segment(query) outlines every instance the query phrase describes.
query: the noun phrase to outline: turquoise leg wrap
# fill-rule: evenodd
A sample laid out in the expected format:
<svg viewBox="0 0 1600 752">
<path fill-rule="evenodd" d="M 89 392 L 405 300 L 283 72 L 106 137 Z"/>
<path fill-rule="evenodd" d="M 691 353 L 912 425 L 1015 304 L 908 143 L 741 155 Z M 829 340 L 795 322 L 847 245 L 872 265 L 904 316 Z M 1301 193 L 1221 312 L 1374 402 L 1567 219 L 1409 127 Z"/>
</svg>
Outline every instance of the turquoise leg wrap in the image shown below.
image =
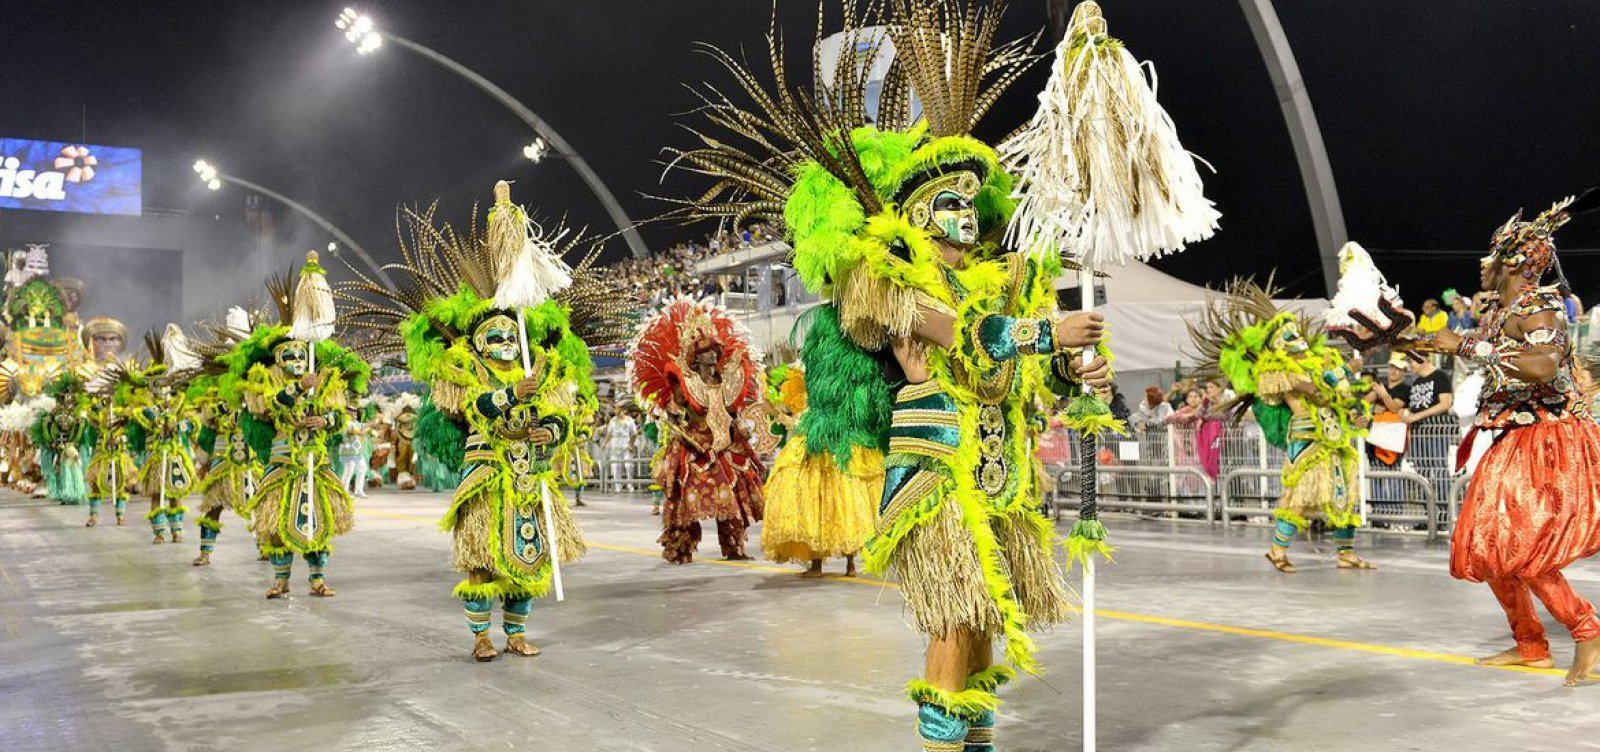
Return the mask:
<svg viewBox="0 0 1600 752">
<path fill-rule="evenodd" d="M 1355 525 L 1334 529 L 1331 534 L 1335 542 L 1337 550 L 1341 552 L 1353 550 L 1356 531 Z"/>
<path fill-rule="evenodd" d="M 153 532 L 157 535 L 162 535 L 166 532 L 167 526 L 167 515 L 163 512 L 157 512 L 154 516 L 150 517 L 150 521 Z"/>
<path fill-rule="evenodd" d="M 167 519 L 170 530 L 174 536 L 181 534 L 183 527 L 183 512 L 172 512 L 167 515 Z"/>
<path fill-rule="evenodd" d="M 116 516 L 120 518 L 124 516 L 127 504 L 126 498 L 118 498 L 115 502 L 114 507 Z"/>
<path fill-rule="evenodd" d="M 964 752 L 995 752 L 994 744 L 996 717 L 994 711 L 985 711 L 977 718 L 969 722 L 969 727 L 966 735 Z"/>
<path fill-rule="evenodd" d="M 1273 544 L 1280 547 L 1288 548 L 1299 532 L 1298 527 L 1293 523 L 1286 520 L 1280 519 L 1276 521 L 1273 537 Z"/>
<path fill-rule="evenodd" d="M 320 552 L 312 552 L 304 554 L 303 557 L 307 563 L 310 571 L 308 577 L 310 582 L 315 583 L 324 579 L 324 569 L 327 563 L 329 555 L 325 550 Z"/>
<path fill-rule="evenodd" d="M 92 516 L 97 516 L 101 505 L 100 499 L 95 497 L 88 498 L 89 510 L 89 514 Z"/>
<path fill-rule="evenodd" d="M 523 597 L 521 598 L 504 598 L 502 607 L 503 615 L 503 630 L 508 637 L 514 635 L 525 633 L 526 629 L 525 625 L 531 611 L 532 603 L 532 597 Z"/>
<path fill-rule="evenodd" d="M 462 600 L 468 625 L 474 635 L 482 634 L 489 631 L 493 606 L 493 599 L 488 597 L 471 599 L 463 598 Z"/>
<path fill-rule="evenodd" d="M 280 580 L 288 580 L 291 576 L 293 557 L 291 553 L 269 555 L 268 560 L 272 567 L 275 579 Z"/>
<path fill-rule="evenodd" d="M 215 549 L 215 542 L 219 535 L 220 531 L 207 526 L 201 525 L 200 532 L 201 541 L 200 550 L 204 552 L 213 552 Z"/>
<path fill-rule="evenodd" d="M 964 752 L 966 739 L 969 729 L 969 723 L 934 705 L 924 703 L 919 706 L 918 721 L 918 732 L 924 752 Z"/>
</svg>

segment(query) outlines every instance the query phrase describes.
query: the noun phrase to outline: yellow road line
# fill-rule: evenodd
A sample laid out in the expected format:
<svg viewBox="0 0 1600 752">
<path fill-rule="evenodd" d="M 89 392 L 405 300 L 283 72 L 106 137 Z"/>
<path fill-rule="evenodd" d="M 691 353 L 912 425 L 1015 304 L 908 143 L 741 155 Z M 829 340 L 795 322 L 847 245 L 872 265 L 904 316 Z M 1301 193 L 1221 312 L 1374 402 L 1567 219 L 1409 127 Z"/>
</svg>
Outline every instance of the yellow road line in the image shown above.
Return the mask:
<svg viewBox="0 0 1600 752">
<path fill-rule="evenodd" d="M 1452 654 L 1304 635 L 1106 609 L 1096 609 L 1095 614 L 1102 618 L 1176 628 L 1273 640 L 1284 642 L 1459 665 L 1552 676 L 1565 676 L 1561 669 L 1518 666 L 1480 666 L 1470 657 Z M 698 560 L 693 562 L 749 570 L 797 576 L 802 572 L 794 569 L 744 562 L 716 560 Z M 588 547 L 616 552 L 655 557 L 661 556 L 659 550 L 590 542 Z M 434 524 L 435 519 L 409 514 L 362 509 L 359 513 L 380 517 Z M 825 580 L 899 589 L 894 583 L 862 577 L 826 576 Z"/>
</svg>

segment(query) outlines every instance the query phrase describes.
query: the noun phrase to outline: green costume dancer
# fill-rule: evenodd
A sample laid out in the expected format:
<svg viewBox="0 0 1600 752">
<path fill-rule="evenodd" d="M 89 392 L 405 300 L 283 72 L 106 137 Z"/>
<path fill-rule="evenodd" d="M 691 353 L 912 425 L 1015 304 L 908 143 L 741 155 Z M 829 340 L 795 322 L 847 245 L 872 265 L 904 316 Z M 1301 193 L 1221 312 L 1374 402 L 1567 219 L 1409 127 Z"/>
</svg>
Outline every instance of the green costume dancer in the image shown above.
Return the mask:
<svg viewBox="0 0 1600 752">
<path fill-rule="evenodd" d="M 153 363 L 161 364 L 145 372 L 144 387 L 132 389 L 128 416 L 143 437 L 142 445 L 145 455 L 136 480 L 141 493 L 149 498 L 151 507 L 147 517 L 151 524 L 155 545 L 166 542 L 165 533 L 170 531 L 172 543 L 182 542 L 183 519 L 187 510 L 181 503 L 190 494 L 198 480 L 192 456 L 192 445 L 196 429 L 195 410 L 184 391 L 198 361 L 188 347 L 187 341 L 176 326 L 170 324 L 160 340 L 152 333 L 145 338 Z"/>
<path fill-rule="evenodd" d="M 1039 514 L 1025 418 L 1035 400 L 1080 394 L 1082 383 L 1104 384 L 1109 377 L 1104 356 L 1084 365 L 1077 350 L 1100 343 L 1098 316 L 1057 314 L 1053 282 L 1064 266 L 1056 255 L 1015 253 L 999 244 L 1014 205 L 1012 181 L 992 148 L 967 135 L 987 107 L 1030 59 L 1022 42 L 993 48 L 997 16 L 962 3 L 890 4 L 886 17 L 848 18 L 842 49 L 857 51 L 836 69 L 812 71 L 826 92 L 764 91 L 759 77 L 727 54 L 722 59 L 756 105 L 745 108 L 713 92 L 702 111 L 741 139 L 708 132 L 702 147 L 677 153 L 679 163 L 718 182 L 687 205 L 694 216 L 783 221 L 794 243 L 796 270 L 808 288 L 832 300 L 810 315 L 802 349 L 808 406 L 773 470 L 769 491 L 812 495 L 854 493 L 864 484 L 878 500 L 876 531 L 862 553 L 867 571 L 895 574 L 917 626 L 929 639 L 924 676 L 909 683 L 922 749 L 953 752 L 993 750 L 997 688 L 1018 670 L 1037 670 L 1029 631 L 1064 622 L 1070 612 L 1051 524 Z M 877 66 L 878 54 L 892 41 L 895 65 Z M 786 86 L 779 46 L 772 62 L 780 87 Z M 1009 665 L 994 663 L 993 645 L 1002 639 Z M 915 91 L 923 109 L 915 117 L 909 92 Z M 882 66 L 889 79 L 868 80 Z"/>
<path fill-rule="evenodd" d="M 294 554 L 300 554 L 309 566 L 310 595 L 321 597 L 336 595 L 324 578 L 333 538 L 353 528 L 353 501 L 330 465 L 330 447 L 335 446 L 347 420 L 347 411 L 366 390 L 371 367 L 358 356 L 328 338 L 315 343 L 314 365 L 310 342 L 290 337 L 294 326 L 261 324 L 221 359 L 230 367 L 222 379 L 239 379 L 249 417 L 272 425 L 274 434 L 267 471 L 246 506 L 259 546 L 272 565 L 274 581 L 265 596 L 273 600 L 288 594 Z M 282 321 L 320 320 L 315 309 L 325 306 L 331 314 L 332 303 L 313 300 L 328 294 L 314 251 L 299 275 L 300 281 L 291 292 L 287 277 L 275 277 L 269 285 Z M 330 324 L 313 323 L 308 327 L 331 332 Z"/>
<path fill-rule="evenodd" d="M 88 500 L 85 467 L 85 460 L 92 443 L 88 410 L 88 398 L 82 381 L 76 374 L 68 373 L 58 377 L 45 387 L 44 393 L 56 401 L 53 408 L 37 417 L 30 431 L 32 441 L 51 457 L 46 473 L 47 495 L 63 504 L 80 504 Z"/>
<path fill-rule="evenodd" d="M 1272 291 L 1239 279 L 1230 285 L 1226 298 L 1211 303 L 1199 324 L 1190 324 L 1190 333 L 1202 357 L 1201 372 L 1223 375 L 1254 413 L 1269 443 L 1287 451 L 1289 460 L 1282 470 L 1283 493 L 1274 512 L 1275 531 L 1267 559 L 1280 573 L 1296 572 L 1286 553 L 1293 540 L 1308 527 L 1310 516 L 1321 516 L 1332 532 L 1341 569 L 1371 569 L 1375 567 L 1354 553 L 1355 530 L 1362 523 L 1356 440 L 1365 433 L 1372 407 L 1361 397 L 1369 387 L 1350 371 L 1342 354 L 1306 326 L 1294 312 L 1279 311 L 1272 301 Z"/>
<path fill-rule="evenodd" d="M 236 381 L 224 387 L 211 376 L 190 388 L 190 393 L 199 405 L 202 424 L 198 444 L 207 454 L 208 470 L 198 488 L 201 498 L 197 523 L 200 529 L 200 552 L 193 564 L 198 567 L 208 565 L 223 526 L 221 516 L 224 509 L 231 509 L 247 521 L 249 501 L 263 473 L 256 459 L 270 453 L 272 432 L 270 426 L 252 418 L 243 409 L 243 395 Z M 254 449 L 247 437 L 245 422 L 251 423 L 258 443 L 265 438 L 265 447 Z"/>
<path fill-rule="evenodd" d="M 124 525 L 128 497 L 127 488 L 136 476 L 137 466 L 131 453 L 124 408 L 118 404 L 114 390 L 107 388 L 93 396 L 89 406 L 89 418 L 94 439 L 94 448 L 86 473 L 88 487 L 89 516 L 85 526 L 92 527 L 98 525 L 98 515 L 103 499 L 112 499 L 117 526 Z M 96 386 L 109 387 L 113 383 L 108 375 L 96 381 Z M 114 371 L 122 371 L 127 368 L 126 363 L 109 367 Z"/>
<path fill-rule="evenodd" d="M 594 251 L 573 271 L 559 261 L 560 254 L 582 241 L 574 237 L 558 250 L 564 230 L 546 236 L 510 201 L 508 185 L 499 183 L 486 234 L 474 228 L 463 238 L 447 226 L 435 229 L 431 212 L 406 214 L 411 242 L 400 239 L 404 263 L 390 268 L 407 277 L 398 291 L 364 278 L 339 290 L 349 305 L 341 321 L 376 334 L 363 351 L 375 358 L 404 351 L 413 378 L 431 387 L 418 417 L 417 446 L 449 466 L 459 462 L 460 480 L 440 527 L 452 533 L 452 567 L 466 575 L 453 590 L 463 604 L 475 661 L 490 661 L 499 654 L 488 636 L 495 602 L 500 601 L 506 652 L 529 657 L 540 652 L 525 636 L 533 599 L 559 587 L 559 564 L 575 562 L 586 551 L 580 529 L 560 491 L 563 469 L 573 457 L 578 424 L 597 408 L 588 345 L 620 342 L 628 331 L 620 316 L 630 307 L 626 295 L 591 274 Z M 532 270 L 535 305 L 505 306 L 506 278 L 515 269 Z"/>
</svg>

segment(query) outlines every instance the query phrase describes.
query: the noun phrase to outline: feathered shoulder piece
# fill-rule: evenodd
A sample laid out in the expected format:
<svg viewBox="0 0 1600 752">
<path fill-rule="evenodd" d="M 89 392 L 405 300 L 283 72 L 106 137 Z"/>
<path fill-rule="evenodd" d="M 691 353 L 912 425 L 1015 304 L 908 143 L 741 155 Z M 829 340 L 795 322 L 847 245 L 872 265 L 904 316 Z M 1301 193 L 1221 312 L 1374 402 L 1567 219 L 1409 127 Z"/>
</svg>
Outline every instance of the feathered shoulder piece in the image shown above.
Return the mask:
<svg viewBox="0 0 1600 752">
<path fill-rule="evenodd" d="M 674 404 L 680 392 L 690 408 L 700 412 L 706 405 L 705 389 L 716 389 L 727 409 L 736 412 L 761 399 L 765 390 L 757 353 L 752 348 L 746 331 L 715 304 L 680 296 L 668 301 L 662 310 L 644 322 L 630 348 L 628 375 L 630 387 L 641 405 L 664 409 Z M 720 384 L 708 386 L 695 368 L 708 354 L 713 356 L 713 369 Z"/>
<path fill-rule="evenodd" d="M 784 61 L 786 48 L 774 25 L 766 37 L 771 76 L 760 75 L 733 55 L 715 48 L 705 49 L 733 75 L 748 104 L 737 102 L 714 87 L 703 90 L 698 147 L 668 150 L 670 167 L 708 177 L 713 183 L 697 197 L 679 200 L 679 216 L 737 224 L 758 220 L 784 223 L 795 248 L 795 268 L 809 289 L 830 296 L 841 308 L 843 327 L 857 345 L 873 351 L 882 347 L 888 335 L 906 334 L 914 327 L 917 302 L 942 303 L 938 254 L 926 229 L 933 192 L 918 189 L 943 180 L 972 198 L 980 213 L 980 233 L 997 237 L 1011 211 L 1011 180 L 991 147 L 967 135 L 1006 88 L 1033 62 L 1037 36 L 995 46 L 1002 3 L 983 9 L 962 0 L 932 3 L 899 0 L 870 4 L 862 13 L 845 3 L 843 29 L 834 39 L 845 52 L 836 59 L 814 54 L 811 75 L 815 89 L 791 83 Z M 827 15 L 825 4 L 819 6 L 817 38 Z"/>
</svg>

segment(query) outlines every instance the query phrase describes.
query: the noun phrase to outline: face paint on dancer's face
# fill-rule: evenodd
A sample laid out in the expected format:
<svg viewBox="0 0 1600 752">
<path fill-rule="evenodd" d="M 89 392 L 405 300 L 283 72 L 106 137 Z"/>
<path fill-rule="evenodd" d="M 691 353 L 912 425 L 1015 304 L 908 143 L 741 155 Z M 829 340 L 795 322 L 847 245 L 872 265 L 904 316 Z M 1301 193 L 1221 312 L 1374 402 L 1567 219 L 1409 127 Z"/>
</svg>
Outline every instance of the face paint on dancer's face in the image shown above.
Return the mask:
<svg viewBox="0 0 1600 752">
<path fill-rule="evenodd" d="M 946 190 L 937 195 L 932 202 L 932 224 L 943 236 L 960 245 L 972 245 L 977 242 L 978 232 L 978 217 L 972 198 L 960 194 L 954 191 Z"/>
<path fill-rule="evenodd" d="M 299 341 L 289 341 L 279 345 L 275 352 L 275 358 L 278 365 L 285 373 L 292 377 L 299 377 L 305 375 L 307 368 L 307 344 Z"/>
<path fill-rule="evenodd" d="M 1297 323 L 1291 321 L 1281 326 L 1276 335 L 1278 342 L 1273 345 L 1277 348 L 1292 354 L 1301 354 L 1309 350 L 1309 344 L 1304 338 Z"/>
<path fill-rule="evenodd" d="M 482 356 L 498 362 L 507 363 L 519 360 L 520 354 L 516 325 L 508 316 L 496 315 L 480 324 L 474 338 L 474 346 Z"/>
</svg>

